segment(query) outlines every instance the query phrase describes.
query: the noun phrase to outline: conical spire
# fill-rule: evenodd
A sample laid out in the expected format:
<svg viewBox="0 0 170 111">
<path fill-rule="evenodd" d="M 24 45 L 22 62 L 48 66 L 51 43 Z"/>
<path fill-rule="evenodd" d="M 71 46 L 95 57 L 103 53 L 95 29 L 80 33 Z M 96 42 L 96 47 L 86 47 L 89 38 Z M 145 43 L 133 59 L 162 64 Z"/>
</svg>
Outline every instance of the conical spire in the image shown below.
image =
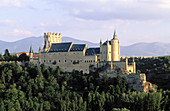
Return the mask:
<svg viewBox="0 0 170 111">
<path fill-rule="evenodd" d="M 41 53 L 41 47 L 39 47 L 39 53 Z"/>
<path fill-rule="evenodd" d="M 117 39 L 116 28 L 114 31 L 113 39 Z"/>
<path fill-rule="evenodd" d="M 30 53 L 33 53 L 32 44 L 30 47 Z"/>
<path fill-rule="evenodd" d="M 100 45 L 102 45 L 102 40 L 100 38 Z"/>
</svg>

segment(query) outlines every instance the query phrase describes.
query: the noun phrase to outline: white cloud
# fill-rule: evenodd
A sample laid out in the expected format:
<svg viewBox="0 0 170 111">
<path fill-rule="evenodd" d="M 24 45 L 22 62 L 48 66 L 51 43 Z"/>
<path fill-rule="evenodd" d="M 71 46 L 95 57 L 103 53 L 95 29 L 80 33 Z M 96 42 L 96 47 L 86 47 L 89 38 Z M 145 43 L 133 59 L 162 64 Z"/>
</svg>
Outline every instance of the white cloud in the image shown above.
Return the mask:
<svg viewBox="0 0 170 111">
<path fill-rule="evenodd" d="M 3 26 L 14 26 L 16 22 L 16 21 L 11 20 L 7 19 L 3 19 L 5 20 L 0 20 L 0 25 Z"/>
<path fill-rule="evenodd" d="M 26 36 L 30 36 L 34 35 L 32 32 L 24 30 L 16 29 L 15 29 L 11 32 L 5 32 L 4 35 L 8 35 L 8 36 L 12 35 L 13 36 L 17 36 L 21 37 L 24 36 L 22 37 Z"/>
<path fill-rule="evenodd" d="M 0 0 L 0 7 L 9 7 L 13 6 L 16 7 L 20 7 L 26 2 L 31 2 L 35 0 Z"/>
<path fill-rule="evenodd" d="M 13 6 L 20 7 L 21 5 L 21 4 L 20 0 L 0 0 L 0 7 L 8 7 Z"/>
<path fill-rule="evenodd" d="M 170 1 L 166 0 L 63 0 L 59 2 L 72 16 L 81 18 L 89 20 L 91 19 L 94 20 L 110 20 L 114 19 L 133 20 L 141 20 L 160 19 L 170 19 L 170 14 L 169 16 L 170 10 Z M 59 1 L 57 0 L 53 0 L 53 2 L 57 3 Z"/>
<path fill-rule="evenodd" d="M 46 26 L 46 24 L 44 23 L 40 23 L 41 28 L 42 27 Z"/>
</svg>

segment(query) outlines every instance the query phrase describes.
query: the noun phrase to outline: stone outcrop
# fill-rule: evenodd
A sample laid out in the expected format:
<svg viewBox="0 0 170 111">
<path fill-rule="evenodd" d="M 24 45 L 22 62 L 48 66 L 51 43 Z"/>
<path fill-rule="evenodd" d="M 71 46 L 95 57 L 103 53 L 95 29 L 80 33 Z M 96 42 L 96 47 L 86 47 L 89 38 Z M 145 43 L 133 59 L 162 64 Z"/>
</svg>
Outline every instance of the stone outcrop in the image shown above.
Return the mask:
<svg viewBox="0 0 170 111">
<path fill-rule="evenodd" d="M 107 75 L 109 77 L 117 77 L 119 75 L 125 79 L 128 84 L 128 86 L 129 88 L 134 90 L 138 92 L 148 92 L 152 91 L 156 92 L 155 88 L 153 87 L 151 83 L 146 81 L 146 75 L 143 73 L 138 74 L 136 73 L 130 73 L 126 70 L 122 68 L 117 67 L 119 66 L 113 65 L 111 68 L 109 64 L 106 64 L 106 65 L 99 68 L 91 68 L 91 71 L 95 71 L 93 70 L 96 69 L 95 72 L 96 70 L 99 74 L 100 78 L 104 77 L 103 76 L 103 75 Z"/>
</svg>

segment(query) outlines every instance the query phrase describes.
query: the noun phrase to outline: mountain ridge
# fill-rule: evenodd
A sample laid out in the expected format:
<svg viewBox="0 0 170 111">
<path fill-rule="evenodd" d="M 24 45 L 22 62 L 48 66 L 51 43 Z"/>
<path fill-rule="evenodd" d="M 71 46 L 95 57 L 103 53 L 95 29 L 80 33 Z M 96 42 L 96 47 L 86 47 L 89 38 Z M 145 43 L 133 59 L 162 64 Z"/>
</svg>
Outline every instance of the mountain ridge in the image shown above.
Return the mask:
<svg viewBox="0 0 170 111">
<path fill-rule="evenodd" d="M 170 55 L 170 43 L 154 42 L 150 43 L 140 42 L 131 45 L 125 46 L 120 46 L 121 51 L 120 49 L 121 56 L 157 56 Z M 42 36 L 38 36 L 40 37 L 31 37 L 27 38 L 12 42 L 8 42 L 0 40 L 0 52 L 3 53 L 5 49 L 8 49 L 10 53 L 20 52 L 24 51 L 29 52 L 30 46 L 32 45 L 34 52 L 38 52 L 39 47 L 43 48 L 44 41 Z M 87 44 L 89 48 L 90 47 L 99 47 L 99 43 L 93 43 L 88 41 L 75 39 L 71 37 L 62 37 L 62 41 L 65 42 L 72 42 L 76 44 Z"/>
</svg>

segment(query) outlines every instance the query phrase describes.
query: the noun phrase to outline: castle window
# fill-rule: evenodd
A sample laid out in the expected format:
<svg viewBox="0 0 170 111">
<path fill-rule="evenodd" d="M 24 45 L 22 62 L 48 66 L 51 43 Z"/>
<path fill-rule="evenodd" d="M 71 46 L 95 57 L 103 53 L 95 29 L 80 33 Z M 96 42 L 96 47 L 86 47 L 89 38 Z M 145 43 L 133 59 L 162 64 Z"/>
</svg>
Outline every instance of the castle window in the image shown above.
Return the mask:
<svg viewBox="0 0 170 111">
<path fill-rule="evenodd" d="M 94 61 L 95 63 L 95 60 Z"/>
<path fill-rule="evenodd" d="M 66 60 L 65 61 L 66 63 Z"/>
<path fill-rule="evenodd" d="M 86 64 L 86 59 L 85 62 Z"/>
<path fill-rule="evenodd" d="M 60 60 L 59 61 L 60 63 Z"/>
<path fill-rule="evenodd" d="M 72 63 L 72 60 L 71 61 Z"/>
<path fill-rule="evenodd" d="M 45 59 L 44 62 L 45 64 Z"/>
<path fill-rule="evenodd" d="M 55 61 L 51 64 L 56 65 L 56 61 Z"/>
<path fill-rule="evenodd" d="M 48 61 L 51 62 L 51 60 Z"/>
</svg>

